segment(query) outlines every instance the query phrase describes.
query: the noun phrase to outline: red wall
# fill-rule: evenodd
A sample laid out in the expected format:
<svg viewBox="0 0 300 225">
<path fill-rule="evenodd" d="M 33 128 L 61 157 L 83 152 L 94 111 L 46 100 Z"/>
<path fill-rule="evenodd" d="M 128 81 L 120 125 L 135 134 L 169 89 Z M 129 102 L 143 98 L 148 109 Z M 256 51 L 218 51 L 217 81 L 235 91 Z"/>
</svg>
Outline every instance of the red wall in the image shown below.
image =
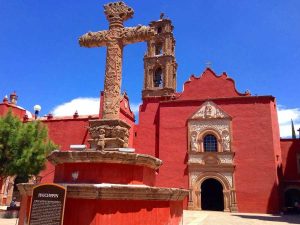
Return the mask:
<svg viewBox="0 0 300 225">
<path fill-rule="evenodd" d="M 26 113 L 26 111 L 22 108 L 18 107 L 18 106 L 7 103 L 0 103 L 0 116 L 4 116 L 9 110 L 10 109 L 14 115 L 20 118 L 20 120 L 23 120 L 23 118 Z"/>
<path fill-rule="evenodd" d="M 281 162 L 281 156 L 279 138 L 279 130 L 275 100 L 273 96 L 252 96 L 248 93 L 242 94 L 236 91 L 234 81 L 225 74 L 217 77 L 212 70 L 207 69 L 200 78 L 191 77 L 189 81 L 185 83 L 183 93 L 177 93 L 178 98 L 176 100 L 164 101 L 158 98 L 145 98 L 140 108 L 139 120 L 140 122 L 138 127 L 134 145 L 138 152 L 149 154 L 158 157 L 163 161 L 163 165 L 159 170 L 159 174 L 157 178 L 157 185 L 162 186 L 179 187 L 188 188 L 188 169 L 186 164 L 188 157 L 187 152 L 188 148 L 187 127 L 187 121 L 200 107 L 206 100 L 211 100 L 232 117 L 232 148 L 235 153 L 234 163 L 236 167 L 234 175 L 238 206 L 239 212 L 278 212 L 279 208 L 279 193 L 277 172 L 277 168 Z"/>
<path fill-rule="evenodd" d="M 158 157 L 159 159 L 159 154 L 158 150 L 159 140 L 158 128 L 159 120 L 159 115 L 158 111 L 159 103 L 160 98 L 153 98 L 148 100 L 144 100 L 142 105 L 140 106 L 139 113 L 139 124 L 137 128 L 136 126 L 136 136 L 134 139 L 134 143 L 133 147 L 140 153 L 147 154 Z"/>
<path fill-rule="evenodd" d="M 88 117 L 83 118 L 79 118 L 75 119 L 71 118 L 67 119 L 66 118 L 62 119 L 55 119 L 43 120 L 43 123 L 47 125 L 50 139 L 57 145 L 59 150 L 70 150 L 70 145 L 75 144 L 86 144 L 88 147 L 89 145 L 87 141 L 89 137 L 88 132 Z M 48 182 L 52 182 L 54 178 L 54 167 L 51 163 L 47 162 L 46 165 L 46 169 L 41 172 L 39 176 L 42 176 L 42 183 Z"/>
<path fill-rule="evenodd" d="M 230 97 L 246 96 L 249 94 L 242 94 L 237 91 L 235 87 L 235 83 L 233 79 L 229 78 L 225 72 L 218 77 L 211 69 L 207 68 L 200 77 L 195 77 L 193 74 L 189 79 L 189 80 L 184 83 L 184 90 L 179 98 L 181 100 L 194 100 L 208 98 L 218 98 L 223 97 L 221 98 Z"/>
<path fill-rule="evenodd" d="M 297 154 L 300 154 L 300 140 L 298 139 L 281 139 L 280 145 L 281 143 L 282 157 L 282 164 L 284 180 L 299 180 L 300 178 L 300 173 L 297 172 Z"/>
<path fill-rule="evenodd" d="M 143 184 L 151 186 L 154 186 L 155 182 L 155 171 L 152 169 L 144 166 L 140 166 L 124 164 L 102 163 L 70 163 L 66 164 L 61 164 L 56 166 L 54 182 L 59 183 L 72 183 L 72 172 L 78 171 L 79 176 L 75 183 L 101 183 L 124 184 Z"/>
<path fill-rule="evenodd" d="M 180 224 L 182 217 L 182 202 L 154 201 L 146 201 L 140 200 L 136 201 L 128 200 L 92 200 L 74 199 L 68 198 L 66 202 L 64 221 L 64 225 L 98 225 L 102 224 L 109 225 L 159 225 L 164 225 L 166 224 L 171 225 Z"/>
</svg>

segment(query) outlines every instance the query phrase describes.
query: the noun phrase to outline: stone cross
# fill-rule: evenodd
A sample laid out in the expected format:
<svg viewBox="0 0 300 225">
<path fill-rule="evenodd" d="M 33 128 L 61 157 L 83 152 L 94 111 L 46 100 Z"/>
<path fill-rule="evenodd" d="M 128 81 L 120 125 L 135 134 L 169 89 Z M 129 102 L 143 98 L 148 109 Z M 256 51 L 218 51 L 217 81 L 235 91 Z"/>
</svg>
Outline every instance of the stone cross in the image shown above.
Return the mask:
<svg viewBox="0 0 300 225">
<path fill-rule="evenodd" d="M 109 23 L 109 30 L 94 32 L 89 32 L 80 37 L 79 42 L 80 46 L 89 47 L 98 47 L 107 46 L 104 91 L 103 115 L 103 119 L 119 119 L 122 73 L 122 63 L 123 47 L 127 44 L 146 41 L 150 39 L 155 33 L 154 29 L 147 26 L 124 27 L 123 22 L 132 17 L 134 13 L 133 9 L 129 7 L 122 2 L 104 4 L 104 12 Z"/>
</svg>

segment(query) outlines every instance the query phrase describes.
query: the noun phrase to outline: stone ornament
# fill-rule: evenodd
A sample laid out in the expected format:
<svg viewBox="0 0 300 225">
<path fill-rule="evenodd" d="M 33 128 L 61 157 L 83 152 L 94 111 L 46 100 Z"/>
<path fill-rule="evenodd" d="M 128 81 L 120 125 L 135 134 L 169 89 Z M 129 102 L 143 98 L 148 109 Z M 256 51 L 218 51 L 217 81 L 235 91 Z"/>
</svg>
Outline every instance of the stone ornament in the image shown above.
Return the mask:
<svg viewBox="0 0 300 225">
<path fill-rule="evenodd" d="M 191 118 L 192 119 L 209 119 L 214 118 L 212 119 L 221 118 L 230 118 L 230 116 L 218 107 L 217 106 L 216 104 L 211 101 L 206 101 L 200 108 Z"/>
<path fill-rule="evenodd" d="M 201 105 L 200 109 L 193 114 L 188 123 L 189 130 L 190 136 L 189 134 L 190 146 L 190 151 L 199 152 L 203 151 L 202 142 L 203 136 L 208 132 L 212 132 L 217 138 L 219 143 L 219 147 L 220 147 L 219 151 L 227 151 L 227 152 L 231 151 L 231 146 L 230 127 L 231 117 L 214 103 L 211 101 L 207 101 Z"/>
<path fill-rule="evenodd" d="M 228 120 L 192 120 L 188 122 L 189 126 L 190 138 L 190 150 L 196 152 L 200 152 L 200 144 L 203 144 L 199 140 L 199 136 L 205 132 L 209 130 L 212 130 L 217 133 L 220 138 L 222 150 L 225 151 L 231 151 L 230 146 L 230 141 L 231 143 L 230 136 L 230 121 Z"/>
</svg>

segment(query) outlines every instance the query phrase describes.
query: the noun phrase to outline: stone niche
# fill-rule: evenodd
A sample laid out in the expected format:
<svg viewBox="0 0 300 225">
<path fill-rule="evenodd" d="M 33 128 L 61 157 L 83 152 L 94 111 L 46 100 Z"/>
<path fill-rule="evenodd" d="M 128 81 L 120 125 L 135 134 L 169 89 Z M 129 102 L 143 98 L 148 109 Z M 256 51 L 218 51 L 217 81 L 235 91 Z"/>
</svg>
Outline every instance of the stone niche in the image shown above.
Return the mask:
<svg viewBox="0 0 300 225">
<path fill-rule="evenodd" d="M 224 211 L 237 211 L 237 207 L 234 180 L 234 171 L 235 167 L 234 162 L 234 153 L 231 146 L 231 124 L 232 118 L 212 101 L 206 101 L 191 117 L 188 122 L 188 157 L 189 179 L 190 196 L 189 197 L 189 209 L 201 209 L 201 184 L 207 179 L 215 179 L 223 186 L 224 207 Z M 211 134 L 216 138 L 217 151 L 213 152 L 206 152 L 204 148 L 204 140 L 205 136 Z"/>
</svg>

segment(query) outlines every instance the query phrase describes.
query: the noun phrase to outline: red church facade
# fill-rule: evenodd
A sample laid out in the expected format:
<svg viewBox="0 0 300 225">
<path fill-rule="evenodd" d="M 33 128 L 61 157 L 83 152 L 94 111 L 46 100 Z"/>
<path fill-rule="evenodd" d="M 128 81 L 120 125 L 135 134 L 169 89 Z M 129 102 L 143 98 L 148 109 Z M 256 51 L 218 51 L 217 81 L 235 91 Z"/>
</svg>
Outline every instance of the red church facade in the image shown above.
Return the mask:
<svg viewBox="0 0 300 225">
<path fill-rule="evenodd" d="M 136 153 L 148 154 L 163 160 L 163 165 L 156 171 L 155 185 L 188 189 L 190 193 L 184 204 L 184 208 L 195 210 L 217 210 L 233 212 L 277 213 L 296 201 L 300 186 L 300 141 L 292 139 L 280 139 L 276 105 L 276 99 L 272 96 L 251 96 L 249 92 L 239 93 L 236 89 L 234 81 L 225 73 L 217 75 L 209 67 L 198 77 L 193 75 L 186 81 L 182 92 L 176 92 L 176 70 L 177 66 L 174 54 L 175 41 L 172 34 L 173 28 L 169 19 L 164 19 L 150 23 L 157 31 L 157 35 L 148 42 L 148 50 L 144 58 L 145 66 L 145 78 L 143 92 L 143 101 L 139 110 L 139 123 L 135 124 L 134 114 L 131 110 L 128 97 L 125 93 L 121 100 L 120 118 L 131 125 L 129 141 L 129 146 L 135 149 Z M 100 115 L 76 115 L 69 117 L 54 117 L 50 115 L 39 119 L 48 127 L 50 137 L 59 147 L 63 151 L 70 149 L 70 145 L 84 145 L 89 146 L 89 135 L 88 130 L 89 120 L 102 118 L 102 94 L 100 95 Z M 0 115 L 4 115 L 8 108 L 12 108 L 14 113 L 26 122 L 31 122 L 25 115 L 25 110 L 16 106 L 16 102 L 5 99 L 0 105 Z M 3 204 L 8 204 L 12 194 L 9 184 L 13 179 L 2 181 L 1 200 Z M 44 183 L 53 181 L 55 172 L 52 164 L 48 163 L 46 170 L 41 172 L 39 180 Z M 287 204 L 286 193 L 293 189 L 289 202 Z"/>
</svg>

